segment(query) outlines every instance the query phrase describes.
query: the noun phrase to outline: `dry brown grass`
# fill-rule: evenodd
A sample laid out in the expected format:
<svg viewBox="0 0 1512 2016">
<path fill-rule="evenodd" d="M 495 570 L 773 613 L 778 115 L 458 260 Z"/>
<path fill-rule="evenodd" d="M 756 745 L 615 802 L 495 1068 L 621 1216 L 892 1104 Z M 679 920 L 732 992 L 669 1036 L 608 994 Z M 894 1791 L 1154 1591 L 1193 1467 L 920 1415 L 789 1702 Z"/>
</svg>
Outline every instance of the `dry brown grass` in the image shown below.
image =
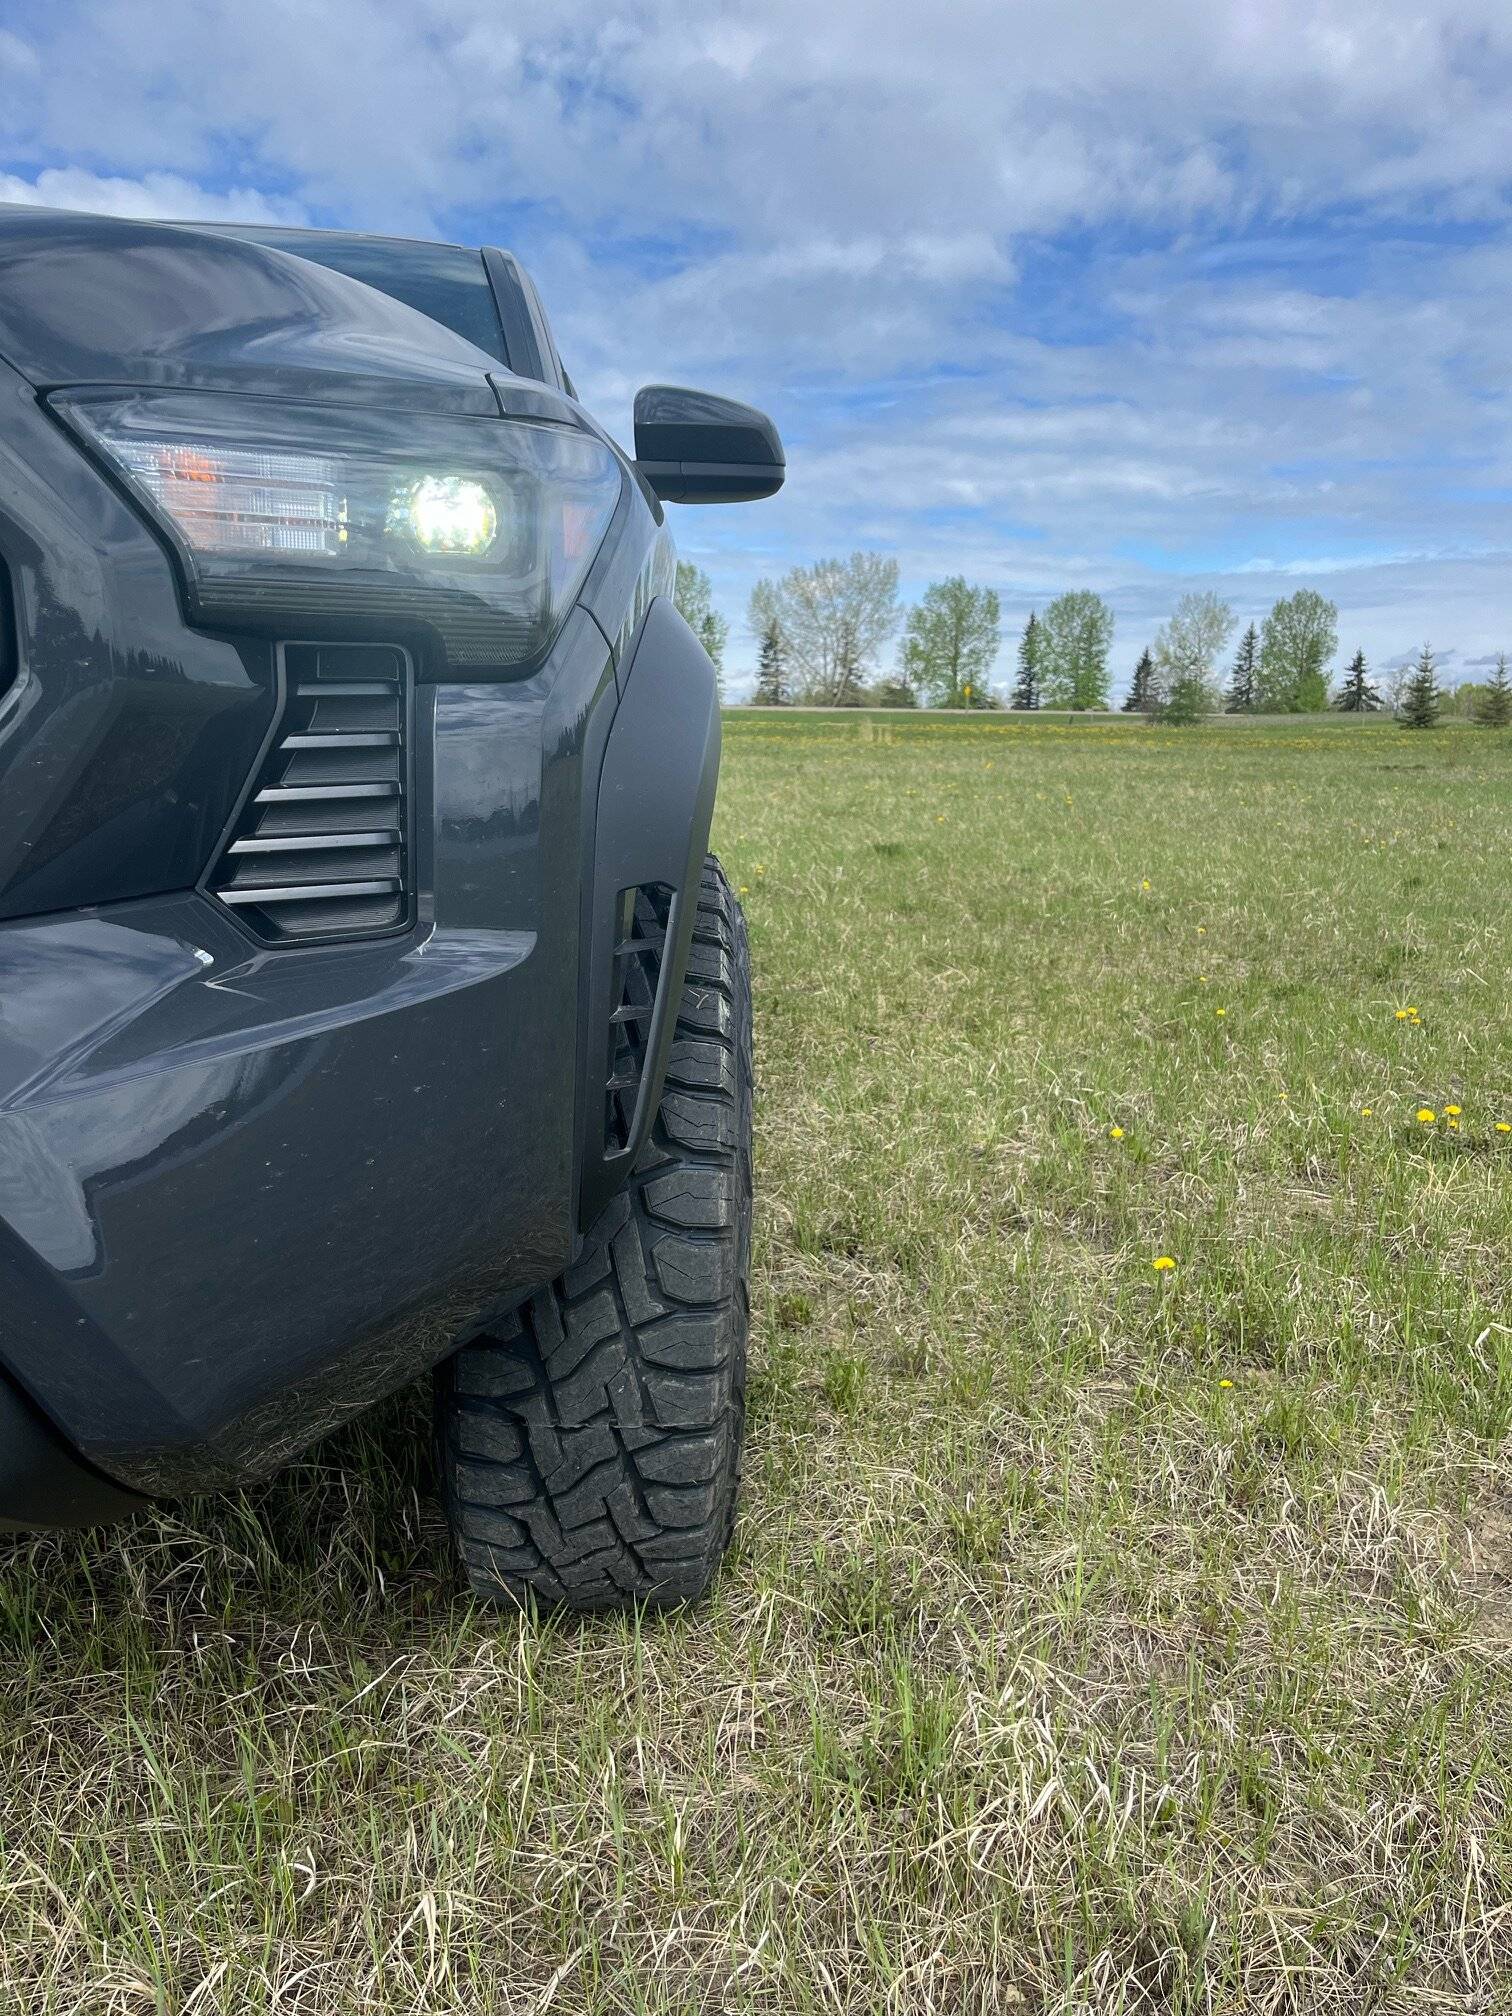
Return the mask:
<svg viewBox="0 0 1512 2016">
<path fill-rule="evenodd" d="M 748 2012 L 1487 2011 L 1512 2005 L 1512 1465 L 1512 1136 L 1507 910 L 1512 750 L 1464 732 L 1413 741 L 1377 726 L 1164 735 L 1137 729 L 742 717 L 732 723 L 720 842 L 750 906 L 759 988 L 762 1239 L 746 1517 L 713 1605 L 656 1626 L 487 1618 L 459 1601 L 428 1488 L 423 1421 L 412 1395 L 245 1501 L 204 1503 L 114 1539 L 20 1544 L 0 1575 L 6 1793 L 0 1847 L 0 2007 L 35 2012 Z M 1411 1119 L 1421 1102 L 1463 1107 L 1458 1130 Z"/>
</svg>

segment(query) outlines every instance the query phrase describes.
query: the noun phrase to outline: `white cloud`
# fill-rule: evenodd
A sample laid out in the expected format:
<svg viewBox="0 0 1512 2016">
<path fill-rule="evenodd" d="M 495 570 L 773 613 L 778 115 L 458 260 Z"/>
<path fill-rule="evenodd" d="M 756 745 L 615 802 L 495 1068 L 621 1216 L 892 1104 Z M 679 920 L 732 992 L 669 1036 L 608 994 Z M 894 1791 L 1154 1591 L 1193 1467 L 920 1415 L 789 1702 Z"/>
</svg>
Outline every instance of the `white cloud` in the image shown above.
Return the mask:
<svg viewBox="0 0 1512 2016">
<path fill-rule="evenodd" d="M 1079 7 L 930 0 L 744 0 L 691 17 L 671 0 L 611 10 L 552 1 L 364 0 L 52 0 L 24 32 L 0 31 L 0 74 L 27 74 L 0 98 L 0 193 L 8 199 L 207 219 L 234 215 L 515 237 L 540 274 L 574 376 L 621 426 L 635 385 L 655 377 L 705 383 L 770 404 L 790 437 L 790 488 L 769 507 L 677 516 L 738 624 L 754 572 L 871 540 L 896 549 L 911 584 L 963 566 L 1017 599 L 1065 585 L 1107 585 L 1130 638 L 1194 580 L 1252 599 L 1316 574 L 1356 609 L 1367 649 L 1452 622 L 1464 650 L 1493 651 L 1508 624 L 1503 549 L 1512 549 L 1512 209 L 1512 13 L 1503 0 L 1092 0 Z"/>
<path fill-rule="evenodd" d="M 30 178 L 0 172 L 0 202 L 74 210 L 129 217 L 165 218 L 182 221 L 240 221 L 252 223 L 303 223 L 307 214 L 300 205 L 267 197 L 255 189 L 234 188 L 222 193 L 211 192 L 177 175 L 152 172 L 138 178 L 103 175 L 77 168 L 49 168 Z"/>
</svg>

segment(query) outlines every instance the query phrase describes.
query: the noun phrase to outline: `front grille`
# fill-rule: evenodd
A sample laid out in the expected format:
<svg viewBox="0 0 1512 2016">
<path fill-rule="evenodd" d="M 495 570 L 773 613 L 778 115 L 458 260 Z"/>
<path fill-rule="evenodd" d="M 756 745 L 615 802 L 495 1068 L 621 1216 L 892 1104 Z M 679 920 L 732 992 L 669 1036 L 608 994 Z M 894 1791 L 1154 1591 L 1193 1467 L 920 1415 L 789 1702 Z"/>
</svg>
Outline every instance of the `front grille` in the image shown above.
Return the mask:
<svg viewBox="0 0 1512 2016">
<path fill-rule="evenodd" d="M 284 646 L 285 704 L 279 730 L 228 844 L 212 869 L 208 887 L 260 936 L 279 943 L 380 933 L 402 926 L 409 913 L 409 864 L 407 801 L 408 661 L 396 648 L 321 644 Z"/>
<path fill-rule="evenodd" d="M 620 894 L 614 951 L 606 1105 L 606 1145 L 611 1153 L 625 1150 L 632 1136 L 637 1101 L 644 1073 L 663 964 L 673 891 L 663 883 L 629 887 Z"/>
</svg>

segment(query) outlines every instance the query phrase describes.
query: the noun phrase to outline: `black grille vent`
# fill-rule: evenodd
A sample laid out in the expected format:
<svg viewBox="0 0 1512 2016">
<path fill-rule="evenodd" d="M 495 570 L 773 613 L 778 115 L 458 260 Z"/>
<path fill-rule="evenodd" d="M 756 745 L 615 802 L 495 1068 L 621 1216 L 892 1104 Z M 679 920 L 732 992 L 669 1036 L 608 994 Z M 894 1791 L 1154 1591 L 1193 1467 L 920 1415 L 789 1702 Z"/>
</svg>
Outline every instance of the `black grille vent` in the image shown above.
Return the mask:
<svg viewBox="0 0 1512 2016">
<path fill-rule="evenodd" d="M 627 1147 L 632 1135 L 637 1100 L 644 1073 L 652 1020 L 662 971 L 673 890 L 664 884 L 631 887 L 621 892 L 617 922 L 611 1000 L 613 1004 L 609 1037 L 609 1066 L 607 1082 L 606 1141 L 611 1154 Z"/>
<path fill-rule="evenodd" d="M 275 943 L 379 933 L 402 926 L 408 914 L 406 661 L 403 652 L 389 647 L 304 645 L 284 647 L 286 699 L 279 732 L 228 845 L 213 869 L 208 886 L 259 935 Z"/>
</svg>

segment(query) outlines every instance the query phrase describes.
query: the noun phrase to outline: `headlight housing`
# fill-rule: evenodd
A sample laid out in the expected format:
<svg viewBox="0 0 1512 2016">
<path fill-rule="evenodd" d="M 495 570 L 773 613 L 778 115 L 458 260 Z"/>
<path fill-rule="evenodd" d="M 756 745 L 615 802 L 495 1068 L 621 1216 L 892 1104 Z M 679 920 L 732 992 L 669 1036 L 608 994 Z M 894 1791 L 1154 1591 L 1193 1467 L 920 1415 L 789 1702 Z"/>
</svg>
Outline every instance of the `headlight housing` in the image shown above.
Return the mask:
<svg viewBox="0 0 1512 2016">
<path fill-rule="evenodd" d="M 191 620 L 219 627 L 250 627 L 286 636 L 396 636 L 421 628 L 438 644 L 450 677 L 472 678 L 526 672 L 545 652 L 570 608 L 611 520 L 623 484 L 619 462 L 604 444 L 587 432 L 550 423 L 281 404 L 259 398 L 198 393 L 137 392 L 124 395 L 59 397 L 55 409 L 129 489 L 173 543 L 183 566 Z"/>
</svg>

